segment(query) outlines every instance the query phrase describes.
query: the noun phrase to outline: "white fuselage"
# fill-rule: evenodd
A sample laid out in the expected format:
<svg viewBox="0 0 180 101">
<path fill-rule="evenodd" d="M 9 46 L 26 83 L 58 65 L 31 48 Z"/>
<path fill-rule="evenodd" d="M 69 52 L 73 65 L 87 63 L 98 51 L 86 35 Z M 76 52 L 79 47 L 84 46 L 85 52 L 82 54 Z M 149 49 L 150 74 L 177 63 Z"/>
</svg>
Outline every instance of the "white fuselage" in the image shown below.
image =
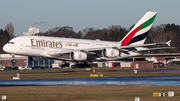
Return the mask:
<svg viewBox="0 0 180 101">
<path fill-rule="evenodd" d="M 54 37 L 40 36 L 22 36 L 14 38 L 7 43 L 3 48 L 4 51 L 9 53 L 22 55 L 33 56 L 42 56 L 51 57 L 47 54 L 46 54 L 47 52 L 54 51 L 65 52 L 71 50 L 81 50 L 104 47 L 119 47 L 121 44 L 118 42 L 103 41 L 97 40 L 89 40 L 83 39 L 65 38 Z"/>
</svg>

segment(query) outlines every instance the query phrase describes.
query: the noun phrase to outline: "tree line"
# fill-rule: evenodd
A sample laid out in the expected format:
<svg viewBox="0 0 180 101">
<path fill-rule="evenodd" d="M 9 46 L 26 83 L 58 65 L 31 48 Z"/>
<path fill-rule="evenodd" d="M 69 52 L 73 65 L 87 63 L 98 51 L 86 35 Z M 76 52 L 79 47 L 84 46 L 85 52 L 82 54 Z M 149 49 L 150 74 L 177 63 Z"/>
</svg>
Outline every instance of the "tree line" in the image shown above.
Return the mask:
<svg viewBox="0 0 180 101">
<path fill-rule="evenodd" d="M 90 28 L 86 28 L 78 32 L 75 32 L 72 27 L 67 26 L 61 27 L 57 27 L 47 30 L 49 31 L 37 33 L 36 35 L 42 36 L 46 36 L 63 37 L 70 38 L 89 39 L 97 39 L 107 41 L 118 41 L 122 40 L 125 36 L 130 30 L 134 25 L 132 25 L 129 29 L 121 27 L 120 25 L 114 25 L 107 28 L 101 29 Z M 172 47 L 176 47 L 175 49 L 152 51 L 155 53 L 164 52 L 180 52 L 180 27 L 179 25 L 171 24 L 160 24 L 162 25 L 152 26 L 152 27 L 149 32 L 148 36 L 145 42 L 145 43 L 149 43 L 166 42 L 172 39 L 171 45 Z M 10 24 L 9 23 L 6 27 L 4 31 L 1 28 L 0 36 L 1 40 L 0 45 L 0 52 L 3 53 L 2 48 L 4 44 L 14 37 L 14 33 L 15 32 L 11 33 L 13 28 L 13 32 L 14 30 L 12 23 Z M 8 38 L 3 38 L 6 36 Z M 154 46 L 157 47 L 161 47 L 159 46 Z M 8 26 L 10 27 L 7 28 L 7 26 Z M 9 26 L 11 25 L 11 27 Z M 10 31 L 7 31 L 8 30 Z M 12 34 L 9 34 L 10 33 Z"/>
<path fill-rule="evenodd" d="M 7 24 L 5 28 L 5 30 L 1 29 L 0 30 L 0 54 L 5 53 L 3 50 L 3 46 L 11 39 L 15 37 L 14 34 L 14 27 L 12 23 L 11 22 Z"/>
<path fill-rule="evenodd" d="M 117 25 L 115 26 L 110 26 L 109 28 L 99 29 L 90 28 L 86 28 L 76 33 L 73 29 L 74 28 L 66 26 L 62 27 L 56 27 L 45 32 L 41 32 L 36 34 L 36 35 L 43 36 L 48 36 L 61 37 L 72 38 L 89 39 L 98 39 L 108 41 L 119 41 L 126 35 L 129 30 L 125 29 L 127 28 L 121 28 L 123 27 Z"/>
<path fill-rule="evenodd" d="M 133 25 L 128 29 L 124 28 L 119 25 L 115 25 L 117 26 L 111 26 L 107 28 L 101 29 L 90 28 L 86 28 L 82 30 L 77 33 L 75 31 L 74 32 L 72 27 L 65 26 L 63 27 L 56 27 L 47 31 L 43 33 L 42 32 L 37 34 L 37 35 L 48 36 L 62 37 L 71 38 L 90 39 L 98 39 L 108 41 L 119 41 L 123 38 L 125 37 L 125 36 L 130 30 L 134 25 Z M 175 49 L 165 50 L 161 50 L 153 51 L 154 53 L 165 52 L 180 52 L 180 27 L 179 25 L 171 24 L 160 24 L 162 25 L 152 26 L 152 27 L 149 32 L 148 36 L 145 42 L 146 43 L 151 43 L 166 42 L 170 40 L 172 40 L 171 43 L 171 47 L 176 47 Z M 159 46 L 154 46 L 157 47 L 161 47 Z"/>
<path fill-rule="evenodd" d="M 0 48 L 0 53 L 4 53 L 3 49 L 2 49 L 5 44 L 10 40 L 10 36 L 8 32 L 6 30 L 0 29 L 0 46 L 1 50 Z"/>
</svg>

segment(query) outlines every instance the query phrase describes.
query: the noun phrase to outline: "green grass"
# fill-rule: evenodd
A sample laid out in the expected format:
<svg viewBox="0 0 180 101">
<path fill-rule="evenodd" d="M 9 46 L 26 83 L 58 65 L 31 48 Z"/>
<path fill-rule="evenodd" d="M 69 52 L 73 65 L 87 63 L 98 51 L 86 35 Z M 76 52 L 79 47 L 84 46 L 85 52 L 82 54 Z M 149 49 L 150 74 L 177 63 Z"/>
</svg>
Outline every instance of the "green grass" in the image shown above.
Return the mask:
<svg viewBox="0 0 180 101">
<path fill-rule="evenodd" d="M 59 86 L 32 86 L 12 87 L 1 87 L 0 90 L 0 95 L 6 95 L 8 100 L 76 100 L 74 99 L 79 100 L 100 100 L 104 99 L 107 100 L 114 99 L 118 100 L 123 99 L 126 101 L 130 101 L 134 100 L 135 97 L 139 97 L 145 101 L 149 100 L 158 101 L 162 99 L 169 99 L 167 96 L 168 91 L 174 91 L 175 93 L 175 98 L 171 98 L 170 101 L 178 101 L 178 100 L 180 96 L 180 87 L 178 86 L 153 86 L 145 85 L 141 86 L 133 85 L 66 85 L 63 85 Z M 157 97 L 153 97 L 153 92 L 162 92 L 166 93 L 166 97 L 161 98 Z"/>
<path fill-rule="evenodd" d="M 141 85 L 61 85 L 57 86 L 28 86 L 6 87 L 0 87 L 0 96 L 2 95 L 6 95 L 8 101 L 14 100 L 18 101 L 29 100 L 79 100 L 84 101 L 82 100 L 95 101 L 109 101 L 113 100 L 120 101 L 118 100 L 125 101 L 134 101 L 135 96 L 136 97 L 140 97 L 141 101 L 179 101 L 180 97 L 180 87 L 178 86 L 161 86 Z M 56 69 L 34 70 L 25 70 L 21 71 L 17 70 L 9 71 L 0 71 L 0 80 L 11 80 L 13 76 L 14 78 L 16 75 L 16 73 L 20 73 L 20 78 L 23 79 L 37 79 L 58 78 L 74 78 L 89 77 L 92 72 L 92 67 L 90 71 L 86 71 L 85 68 L 77 68 L 75 69 Z M 115 72 L 103 71 L 104 70 L 131 70 L 131 68 L 124 68 L 116 67 L 114 68 L 96 68 L 96 72 L 97 72 L 101 71 L 101 72 L 105 77 L 126 76 L 140 76 L 161 75 L 180 75 L 180 71 L 166 72 L 138 72 L 138 74 L 134 74 L 133 72 Z M 175 92 L 175 96 L 174 98 L 162 97 L 153 97 L 153 92 L 162 92 L 166 93 L 166 97 L 168 91 L 173 91 Z M 178 66 L 174 66 L 170 67 L 165 67 L 162 69 L 180 69 L 180 67 Z M 72 72 L 72 71 L 76 71 L 77 72 Z"/>
<path fill-rule="evenodd" d="M 20 79 L 42 79 L 59 78 L 75 78 L 90 77 L 90 74 L 92 74 L 92 67 L 90 71 L 86 71 L 86 69 L 84 68 L 76 68 L 74 69 L 53 69 L 35 70 L 18 70 L 4 71 L 0 71 L 0 80 L 11 80 L 13 76 L 14 77 L 17 76 L 17 73 L 20 73 Z M 96 68 L 96 73 L 100 72 L 105 77 L 109 77 L 126 76 L 144 76 L 161 75 L 180 75 L 180 73 L 179 71 L 169 72 L 138 72 L 138 74 L 134 74 L 132 69 L 130 68 L 124 68 L 116 67 L 114 68 Z M 110 72 L 105 70 L 132 70 L 132 72 Z M 162 69 L 179 69 L 180 67 L 176 66 L 177 67 L 172 66 L 174 67 L 166 67 Z M 161 69 L 163 68 L 158 68 Z"/>
</svg>

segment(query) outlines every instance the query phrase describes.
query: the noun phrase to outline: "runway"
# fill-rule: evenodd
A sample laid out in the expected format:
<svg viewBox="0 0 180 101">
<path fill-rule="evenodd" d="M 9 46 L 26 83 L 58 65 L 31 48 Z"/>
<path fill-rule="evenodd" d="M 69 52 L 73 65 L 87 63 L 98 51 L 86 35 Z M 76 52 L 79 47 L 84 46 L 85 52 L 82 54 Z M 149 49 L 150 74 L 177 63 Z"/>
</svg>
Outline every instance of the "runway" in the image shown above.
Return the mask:
<svg viewBox="0 0 180 101">
<path fill-rule="evenodd" d="M 1 87 L 8 86 L 28 86 L 33 85 L 31 86 L 49 85 L 178 85 L 179 87 L 180 83 L 180 75 L 165 75 L 163 76 L 137 76 L 119 77 L 99 77 L 89 78 L 68 78 L 50 79 L 43 79 L 25 80 L 0 80 L 0 85 Z"/>
</svg>

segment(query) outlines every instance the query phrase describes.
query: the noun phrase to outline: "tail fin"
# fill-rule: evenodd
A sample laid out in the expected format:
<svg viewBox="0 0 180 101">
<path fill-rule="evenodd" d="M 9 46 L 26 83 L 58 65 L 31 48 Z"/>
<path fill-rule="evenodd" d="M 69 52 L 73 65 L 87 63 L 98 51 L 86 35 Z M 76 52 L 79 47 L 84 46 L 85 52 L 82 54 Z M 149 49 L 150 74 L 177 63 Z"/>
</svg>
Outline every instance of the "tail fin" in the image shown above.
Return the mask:
<svg viewBox="0 0 180 101">
<path fill-rule="evenodd" d="M 139 21 L 129 32 L 120 42 L 121 42 L 121 46 L 135 45 L 136 43 L 136 45 L 139 44 L 144 44 L 145 40 L 147 37 L 149 31 L 155 18 L 157 14 L 157 12 L 147 12 Z"/>
</svg>

